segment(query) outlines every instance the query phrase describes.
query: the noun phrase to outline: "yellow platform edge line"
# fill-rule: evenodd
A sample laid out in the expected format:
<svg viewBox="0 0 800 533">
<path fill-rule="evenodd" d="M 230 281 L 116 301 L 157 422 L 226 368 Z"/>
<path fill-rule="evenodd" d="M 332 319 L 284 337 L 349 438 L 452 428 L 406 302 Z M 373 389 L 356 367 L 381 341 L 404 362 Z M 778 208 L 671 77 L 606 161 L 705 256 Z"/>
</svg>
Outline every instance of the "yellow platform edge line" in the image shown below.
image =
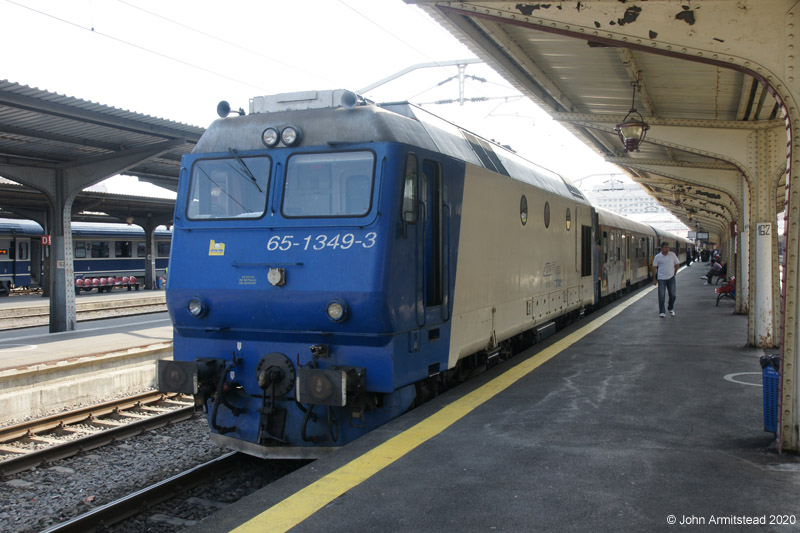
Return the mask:
<svg viewBox="0 0 800 533">
<path fill-rule="evenodd" d="M 326 505 L 440 433 L 475 409 L 584 337 L 602 326 L 649 293 L 650 289 L 643 291 L 595 319 L 590 323 L 546 348 L 534 356 L 513 367 L 474 391 L 452 402 L 422 421 L 299 491 L 234 529 L 232 533 L 285 532 L 297 525 Z"/>
</svg>

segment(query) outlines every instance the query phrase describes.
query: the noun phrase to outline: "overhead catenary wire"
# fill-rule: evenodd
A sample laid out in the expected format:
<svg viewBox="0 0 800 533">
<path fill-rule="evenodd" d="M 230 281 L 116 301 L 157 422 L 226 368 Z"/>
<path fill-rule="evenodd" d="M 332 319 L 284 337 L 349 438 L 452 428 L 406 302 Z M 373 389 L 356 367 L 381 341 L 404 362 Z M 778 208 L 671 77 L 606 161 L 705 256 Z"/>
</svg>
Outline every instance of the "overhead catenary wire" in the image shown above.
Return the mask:
<svg viewBox="0 0 800 533">
<path fill-rule="evenodd" d="M 221 78 L 246 86 L 256 89 L 263 92 L 268 92 L 268 89 L 253 84 L 212 70 L 168 55 L 102 32 L 93 27 L 86 27 L 82 25 L 51 14 L 31 7 L 12 0 L 6 0 L 6 2 L 77 28 L 143 51 L 148 53 Z"/>
<path fill-rule="evenodd" d="M 232 47 L 273 62 L 287 68 L 289 68 L 310 76 L 317 77 L 325 81 L 335 83 L 334 81 L 322 76 L 318 73 L 313 73 L 290 63 L 285 62 L 252 49 L 238 44 L 220 37 L 198 29 L 136 5 L 124 0 L 117 0 L 117 2 L 138 10 L 147 14 L 201 35 L 225 44 Z"/>
</svg>

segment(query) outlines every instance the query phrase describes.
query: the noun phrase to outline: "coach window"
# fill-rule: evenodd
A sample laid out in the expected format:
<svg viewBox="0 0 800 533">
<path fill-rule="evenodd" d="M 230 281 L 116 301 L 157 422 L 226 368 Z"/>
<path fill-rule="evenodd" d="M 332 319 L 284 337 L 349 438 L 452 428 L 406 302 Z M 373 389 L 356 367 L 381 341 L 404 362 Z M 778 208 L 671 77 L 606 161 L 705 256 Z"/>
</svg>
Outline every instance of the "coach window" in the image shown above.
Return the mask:
<svg viewBox="0 0 800 533">
<path fill-rule="evenodd" d="M 520 202 L 520 215 L 522 226 L 526 225 L 528 216 L 528 205 L 526 196 L 522 195 Z"/>
<path fill-rule="evenodd" d="M 566 230 L 569 231 L 570 231 L 571 225 L 571 213 L 569 208 L 567 208 L 566 213 Z"/>
<path fill-rule="evenodd" d="M 18 259 L 21 260 L 27 260 L 29 257 L 29 248 L 28 250 L 29 244 L 26 242 L 22 242 L 20 243 L 19 244 L 19 252 Z"/>
<path fill-rule="evenodd" d="M 138 242 L 137 245 L 137 257 L 146 257 L 146 243 L 144 242 Z"/>
<path fill-rule="evenodd" d="M 609 252 L 610 250 L 609 258 L 612 262 L 615 258 L 614 252 L 615 250 L 615 233 L 612 231 L 610 234 L 610 241 Z"/>
<path fill-rule="evenodd" d="M 550 209 L 549 202 L 545 202 L 544 211 L 544 222 L 545 228 L 549 228 L 550 220 Z"/>
<path fill-rule="evenodd" d="M 131 241 L 115 241 L 115 257 L 127 258 L 132 257 L 132 245 Z"/>
<path fill-rule="evenodd" d="M 157 253 L 158 257 L 169 257 L 170 252 L 170 248 L 171 242 L 165 242 L 157 242 Z"/>
<path fill-rule="evenodd" d="M 91 258 L 109 258 L 109 246 L 108 242 L 91 242 Z"/>
<path fill-rule="evenodd" d="M 74 257 L 77 258 L 86 258 L 86 243 L 82 242 L 79 242 L 75 244 L 75 248 Z"/>
</svg>

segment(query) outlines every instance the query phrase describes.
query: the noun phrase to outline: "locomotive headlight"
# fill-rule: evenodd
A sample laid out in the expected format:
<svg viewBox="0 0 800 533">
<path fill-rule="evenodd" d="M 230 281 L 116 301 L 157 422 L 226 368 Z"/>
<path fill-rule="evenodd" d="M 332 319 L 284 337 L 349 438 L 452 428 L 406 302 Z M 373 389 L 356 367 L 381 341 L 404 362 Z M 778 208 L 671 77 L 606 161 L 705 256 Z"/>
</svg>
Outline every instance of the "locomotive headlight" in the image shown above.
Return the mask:
<svg viewBox="0 0 800 533">
<path fill-rule="evenodd" d="M 294 146 L 300 142 L 301 136 L 301 131 L 297 128 L 293 126 L 287 126 L 282 130 L 281 135 L 281 140 L 285 145 L 290 147 Z"/>
<path fill-rule="evenodd" d="M 192 316 L 199 318 L 203 316 L 207 313 L 208 309 L 206 302 L 202 299 L 198 297 L 194 297 L 189 300 L 187 305 L 187 309 Z"/>
<path fill-rule="evenodd" d="M 334 322 L 341 322 L 345 320 L 347 316 L 347 307 L 344 301 L 336 299 L 328 303 L 326 310 L 326 312 L 330 320 Z"/>
<path fill-rule="evenodd" d="M 276 146 L 280 140 L 280 134 L 277 128 L 271 127 L 267 127 L 262 133 L 262 141 L 267 147 L 272 148 Z"/>
</svg>

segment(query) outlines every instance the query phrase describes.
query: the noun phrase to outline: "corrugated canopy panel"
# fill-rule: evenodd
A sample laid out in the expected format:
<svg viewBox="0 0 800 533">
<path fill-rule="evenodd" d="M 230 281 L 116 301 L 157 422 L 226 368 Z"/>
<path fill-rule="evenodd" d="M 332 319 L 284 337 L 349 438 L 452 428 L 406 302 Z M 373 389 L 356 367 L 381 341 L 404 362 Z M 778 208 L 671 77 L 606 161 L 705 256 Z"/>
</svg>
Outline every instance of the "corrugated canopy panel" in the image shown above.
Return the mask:
<svg viewBox="0 0 800 533">
<path fill-rule="evenodd" d="M 152 158 L 131 168 L 126 174 L 137 175 L 145 179 L 177 181 L 181 155 L 189 153 L 205 129 L 111 107 L 18 84 L 0 79 L 0 161 L 7 165 L 36 166 L 49 168 L 83 159 L 114 154 L 124 150 L 172 140 L 185 140 L 186 143 L 176 146 L 160 156 Z"/>
</svg>

